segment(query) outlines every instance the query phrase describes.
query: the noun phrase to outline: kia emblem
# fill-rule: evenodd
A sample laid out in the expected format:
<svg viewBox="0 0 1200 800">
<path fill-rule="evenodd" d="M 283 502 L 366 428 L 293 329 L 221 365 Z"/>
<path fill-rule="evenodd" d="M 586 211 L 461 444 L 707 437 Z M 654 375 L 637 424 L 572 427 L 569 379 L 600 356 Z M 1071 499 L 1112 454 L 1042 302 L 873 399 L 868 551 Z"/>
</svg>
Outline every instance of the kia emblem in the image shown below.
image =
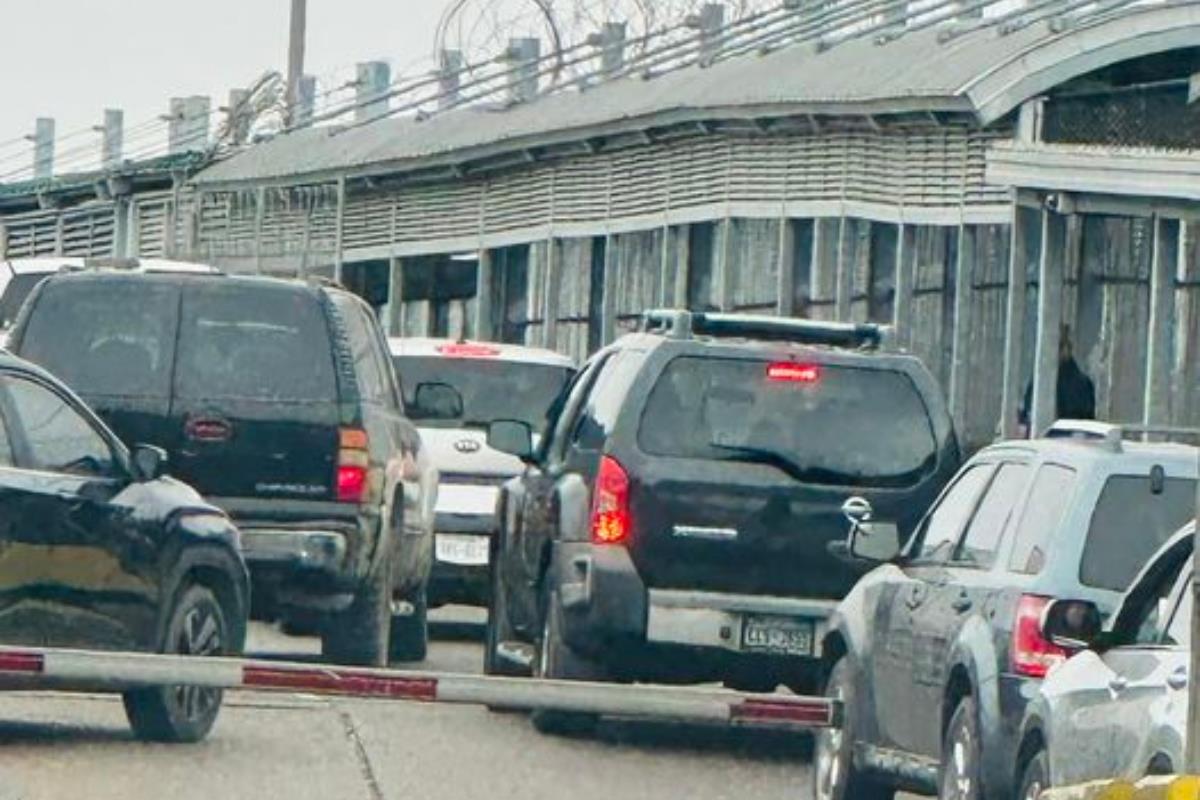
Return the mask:
<svg viewBox="0 0 1200 800">
<path fill-rule="evenodd" d="M 477 440 L 471 439 L 462 439 L 454 442 L 454 448 L 461 453 L 468 454 L 477 452 L 481 449 L 481 445 Z"/>
</svg>

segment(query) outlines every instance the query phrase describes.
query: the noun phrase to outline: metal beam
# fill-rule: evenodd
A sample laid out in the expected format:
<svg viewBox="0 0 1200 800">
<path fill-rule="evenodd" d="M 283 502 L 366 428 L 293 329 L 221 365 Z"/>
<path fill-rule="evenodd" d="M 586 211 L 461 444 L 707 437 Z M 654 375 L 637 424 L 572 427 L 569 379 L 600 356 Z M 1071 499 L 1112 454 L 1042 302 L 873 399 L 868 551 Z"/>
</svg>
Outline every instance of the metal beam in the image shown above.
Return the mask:
<svg viewBox="0 0 1200 800">
<path fill-rule="evenodd" d="M 496 338 L 492 307 L 493 300 L 492 293 L 494 264 L 492 250 L 484 248 L 479 250 L 476 277 L 476 318 L 474 328 L 476 337 L 485 340 L 491 340 Z"/>
<path fill-rule="evenodd" d="M 341 283 L 342 279 L 344 252 L 344 232 L 346 197 L 346 178 L 342 177 L 337 180 L 336 197 L 335 228 L 334 263 L 334 278 L 337 283 Z M 260 242 L 262 237 L 258 237 Z"/>
<path fill-rule="evenodd" d="M 914 302 L 916 247 L 917 226 L 900 222 L 898 226 L 896 251 L 894 315 L 893 321 L 897 339 L 897 346 L 903 349 L 910 349 L 911 345 L 914 309 Z"/>
<path fill-rule="evenodd" d="M 958 231 L 957 261 L 955 267 L 954 320 L 950 383 L 950 409 L 960 436 L 965 435 L 967 416 L 967 386 L 972 358 L 972 335 L 973 331 L 971 309 L 973 275 L 976 258 L 976 228 L 961 224 Z"/>
<path fill-rule="evenodd" d="M 781 217 L 778 223 L 779 229 L 777 264 L 777 313 L 783 317 L 795 316 L 795 239 L 796 235 L 795 226 L 789 217 Z"/>
<path fill-rule="evenodd" d="M 1061 328 L 1063 317 L 1062 303 L 1066 256 L 1066 239 L 1068 218 L 1048 210 L 1042 210 L 1042 245 L 1039 265 L 1038 326 L 1035 350 L 1035 363 L 1030 420 L 1032 436 L 1041 436 L 1053 422 L 1056 414 L 1056 396 Z"/>
<path fill-rule="evenodd" d="M 1150 292 L 1150 311 L 1144 391 L 1143 422 L 1147 425 L 1169 425 L 1171 421 L 1171 356 L 1175 314 L 1174 281 L 1180 259 L 1180 222 L 1157 217 L 1154 221 Z"/>
<path fill-rule="evenodd" d="M 848 263 L 848 255 L 857 255 L 857 248 L 851 245 L 851 238 L 857 236 L 857 227 L 854 221 L 842 216 L 838 221 L 835 297 L 836 309 L 835 313 L 837 321 L 850 321 L 852 314 L 852 305 L 855 271 L 857 267 L 857 257 L 853 263 Z"/>
<path fill-rule="evenodd" d="M 1020 205 L 1014 205 L 1011 226 L 1010 253 L 1006 310 L 1006 327 L 1001 407 L 998 429 L 1001 438 L 1014 438 L 1018 433 L 1020 404 L 1023 400 L 1024 385 L 1023 374 L 1024 332 L 1028 286 L 1028 265 L 1031 228 L 1040 222 L 1035 212 Z"/>
</svg>

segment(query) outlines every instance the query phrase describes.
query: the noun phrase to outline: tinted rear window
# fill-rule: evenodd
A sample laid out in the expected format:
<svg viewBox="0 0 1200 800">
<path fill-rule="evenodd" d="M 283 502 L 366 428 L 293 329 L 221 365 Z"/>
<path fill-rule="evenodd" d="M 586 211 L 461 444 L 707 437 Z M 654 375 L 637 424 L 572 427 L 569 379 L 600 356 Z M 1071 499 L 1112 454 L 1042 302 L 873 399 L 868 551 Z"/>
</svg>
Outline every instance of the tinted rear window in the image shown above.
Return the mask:
<svg viewBox="0 0 1200 800">
<path fill-rule="evenodd" d="M 184 296 L 176 377 L 176 395 L 183 399 L 247 399 L 281 401 L 334 401 L 337 397 L 330 333 L 324 312 L 314 294 L 291 287 L 234 281 L 188 286 Z"/>
<path fill-rule="evenodd" d="M 47 284 L 30 316 L 19 347 L 22 356 L 48 369 L 77 391 L 89 396 L 168 397 L 178 304 L 178 288 L 169 284 L 126 280 L 74 280 Z"/>
<path fill-rule="evenodd" d="M 3 295 L 0 299 L 0 326 L 8 326 L 15 322 L 16 317 L 26 299 L 35 287 L 48 277 L 48 273 L 30 273 L 14 274 L 5 288 Z"/>
<path fill-rule="evenodd" d="M 1171 535 L 1195 517 L 1197 490 L 1196 481 L 1187 479 L 1167 479 L 1163 491 L 1158 495 L 1151 493 L 1151 482 L 1149 476 L 1113 476 L 1107 481 L 1092 515 L 1080 570 L 1081 581 L 1086 585 L 1123 592 L 1148 560 Z"/>
<path fill-rule="evenodd" d="M 640 424 L 639 446 L 650 455 L 712 460 L 753 459 L 757 454 L 788 461 L 794 474 L 810 482 L 843 485 L 910 486 L 936 467 L 937 447 L 927 409 L 911 380 L 905 374 L 889 370 L 820 365 L 816 379 L 804 382 L 768 380 L 768 362 L 760 361 L 679 357 L 667 366 L 653 389 Z"/>
<path fill-rule="evenodd" d="M 456 428 L 466 425 L 484 426 L 499 418 L 525 421 L 538 431 L 545 424 L 547 413 L 572 373 L 568 367 L 488 359 L 424 356 L 399 356 L 394 358 L 394 366 L 406 396 L 411 402 L 417 386 L 422 383 L 445 383 L 454 387 L 463 398 L 463 418 L 454 420 L 419 420 L 420 426 Z"/>
</svg>

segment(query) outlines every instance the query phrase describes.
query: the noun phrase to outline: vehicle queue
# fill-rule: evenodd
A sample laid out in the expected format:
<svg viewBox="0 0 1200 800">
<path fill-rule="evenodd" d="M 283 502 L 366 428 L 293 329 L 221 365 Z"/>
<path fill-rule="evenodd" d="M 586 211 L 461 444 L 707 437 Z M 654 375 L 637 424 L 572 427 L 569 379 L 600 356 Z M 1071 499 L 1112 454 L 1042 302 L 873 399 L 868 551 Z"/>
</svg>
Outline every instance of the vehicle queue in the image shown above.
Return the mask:
<svg viewBox="0 0 1200 800">
<path fill-rule="evenodd" d="M 1063 420 L 1038 439 L 998 443 L 965 460 L 937 384 L 918 359 L 888 349 L 886 329 L 680 310 L 647 312 L 639 328 L 576 366 L 557 354 L 478 341 L 386 339 L 368 305 L 334 285 L 224 275 L 207 267 L 165 263 L 63 264 L 31 288 L 7 336 L 0 404 L 8 445 L 0 454 L 0 496 L 18 498 L 6 556 L 26 578 L 0 601 L 2 643 L 216 655 L 240 653 L 247 618 L 282 621 L 285 631 L 319 635 L 329 661 L 370 666 L 421 661 L 427 649 L 427 609 L 451 601 L 489 607 L 484 660 L 487 674 L 614 682 L 718 682 L 747 691 L 825 694 L 845 704 L 843 725 L 817 736 L 812 792 L 823 800 L 890 797 L 902 789 L 952 798 L 1034 798 L 1048 786 L 1115 773 L 1131 777 L 1180 767 L 1191 609 L 1189 520 L 1196 514 L 1197 448 L 1183 444 L 1134 442 L 1119 426 Z M 221 704 L 219 691 L 165 689 L 126 695 L 129 720 L 143 738 L 193 742 L 209 732 Z M 594 716 L 542 710 L 532 720 L 545 732 L 586 732 Z M 71 558 L 118 564 L 99 578 L 67 586 Z M 1089 708 L 1109 723 L 1072 728 Z"/>
</svg>

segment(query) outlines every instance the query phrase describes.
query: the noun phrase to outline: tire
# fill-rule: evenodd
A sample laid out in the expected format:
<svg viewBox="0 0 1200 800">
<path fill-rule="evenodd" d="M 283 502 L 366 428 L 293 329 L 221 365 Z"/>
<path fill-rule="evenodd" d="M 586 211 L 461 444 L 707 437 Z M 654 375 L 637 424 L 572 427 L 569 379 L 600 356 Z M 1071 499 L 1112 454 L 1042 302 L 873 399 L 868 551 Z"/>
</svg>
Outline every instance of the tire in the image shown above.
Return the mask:
<svg viewBox="0 0 1200 800">
<path fill-rule="evenodd" d="M 536 677 L 558 680 L 583 680 L 602 681 L 606 677 L 603 669 L 598 665 L 577 655 L 563 640 L 562 608 L 556 591 L 549 596 L 545 606 L 543 630 L 535 672 Z M 556 735 L 585 735 L 593 732 L 599 721 L 598 715 L 588 713 L 540 710 L 532 712 L 531 719 L 535 728 L 543 734 Z"/>
<path fill-rule="evenodd" d="M 979 800 L 983 797 L 980 776 L 980 746 L 977 707 L 973 697 L 967 696 L 960 701 L 952 716 L 944 737 L 939 775 L 939 800 Z"/>
<path fill-rule="evenodd" d="M 203 687 L 170 686 L 126 692 L 122 695 L 126 715 L 136 737 L 144 741 L 172 743 L 193 743 L 203 740 L 211 730 L 219 713 L 223 698 L 223 690 Z M 159 652 L 171 654 L 217 656 L 230 654 L 230 631 L 226 614 L 213 592 L 205 586 L 187 583 L 180 591 L 169 618 Z"/>
<path fill-rule="evenodd" d="M 854 764 L 854 745 L 859 737 L 856 722 L 856 699 L 853 679 L 854 667 L 848 656 L 843 656 L 835 664 L 829 675 L 824 691 L 825 696 L 843 702 L 843 724 L 841 729 L 823 729 L 816 735 L 811 773 L 813 777 L 813 796 L 815 800 L 892 800 L 896 793 L 895 789 L 861 773 Z"/>
<path fill-rule="evenodd" d="M 410 601 L 414 608 L 413 613 L 407 616 L 392 615 L 390 623 L 390 660 L 397 662 L 419 662 L 426 658 L 428 649 L 427 592 L 426 588 L 422 587 L 416 599 Z"/>
<path fill-rule="evenodd" d="M 341 664 L 382 668 L 388 664 L 391 626 L 392 560 L 389 553 L 387 568 L 379 569 L 359 590 L 349 608 L 330 617 L 322 632 L 322 654 L 326 660 Z"/>
<path fill-rule="evenodd" d="M 1017 800 L 1038 800 L 1042 791 L 1050 788 L 1048 757 L 1045 750 L 1039 749 L 1026 763 L 1021 775 Z"/>
</svg>

